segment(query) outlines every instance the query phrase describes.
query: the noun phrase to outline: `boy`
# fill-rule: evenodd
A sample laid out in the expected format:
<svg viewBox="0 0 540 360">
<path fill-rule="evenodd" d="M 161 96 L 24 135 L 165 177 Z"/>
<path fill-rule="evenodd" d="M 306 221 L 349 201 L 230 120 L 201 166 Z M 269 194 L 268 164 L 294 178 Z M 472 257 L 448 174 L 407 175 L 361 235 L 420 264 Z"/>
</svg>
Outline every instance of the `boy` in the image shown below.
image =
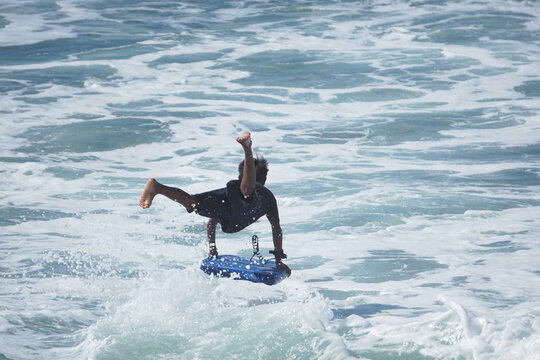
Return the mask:
<svg viewBox="0 0 540 360">
<path fill-rule="evenodd" d="M 210 218 L 207 225 L 207 233 L 210 251 L 208 256 L 217 257 L 218 253 L 215 243 L 215 233 L 217 224 L 221 223 L 222 231 L 226 233 L 235 233 L 250 225 L 264 215 L 266 215 L 271 225 L 274 246 L 274 250 L 269 252 L 275 255 L 277 266 L 286 268 L 290 274 L 290 269 L 280 261 L 287 258 L 282 249 L 282 230 L 280 226 L 277 204 L 274 196 L 271 191 L 264 186 L 268 170 L 266 160 L 262 158 L 253 159 L 251 134 L 245 131 L 237 140 L 243 148 L 245 157 L 239 166 L 239 180 L 233 180 L 228 182 L 225 188 L 215 190 L 199 194 L 191 195 L 180 189 L 161 184 L 152 178 L 148 180 L 139 201 L 139 205 L 145 209 L 150 207 L 153 199 L 158 193 L 183 205 L 189 213 L 194 211 L 199 215 Z"/>
</svg>

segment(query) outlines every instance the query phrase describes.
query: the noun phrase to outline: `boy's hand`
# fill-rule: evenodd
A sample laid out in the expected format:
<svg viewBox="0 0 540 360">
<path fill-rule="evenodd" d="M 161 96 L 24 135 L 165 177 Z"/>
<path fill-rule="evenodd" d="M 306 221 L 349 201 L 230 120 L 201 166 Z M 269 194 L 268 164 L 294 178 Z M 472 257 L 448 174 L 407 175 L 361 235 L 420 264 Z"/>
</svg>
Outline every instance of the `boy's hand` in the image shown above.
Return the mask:
<svg viewBox="0 0 540 360">
<path fill-rule="evenodd" d="M 290 277 L 292 272 L 290 268 L 285 264 L 280 261 L 278 262 L 276 262 L 276 267 L 283 269 L 285 269 L 287 271 L 288 275 L 288 277 Z"/>
<path fill-rule="evenodd" d="M 276 267 L 281 268 L 286 270 L 288 274 L 288 278 L 290 276 L 292 272 L 288 266 L 284 264 L 281 260 L 287 258 L 287 256 L 282 249 L 276 250 L 278 249 L 273 249 L 275 250 L 268 251 L 275 256 L 275 259 Z"/>
</svg>

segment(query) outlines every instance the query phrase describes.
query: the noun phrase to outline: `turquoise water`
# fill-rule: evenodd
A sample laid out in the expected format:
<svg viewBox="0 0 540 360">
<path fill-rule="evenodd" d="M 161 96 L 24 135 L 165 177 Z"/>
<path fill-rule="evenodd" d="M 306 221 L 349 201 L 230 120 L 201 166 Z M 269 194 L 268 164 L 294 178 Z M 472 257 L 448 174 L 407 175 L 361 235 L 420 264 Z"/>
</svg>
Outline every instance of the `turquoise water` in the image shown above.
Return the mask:
<svg viewBox="0 0 540 360">
<path fill-rule="evenodd" d="M 536 1 L 196 1 L 0 0 L 0 257 L 0 359 L 536 359 L 540 351 L 540 244 L 540 4 Z M 164 197 L 156 198 L 152 208 L 143 211 L 136 203 L 148 177 L 196 193 L 220 187 L 235 176 L 243 152 L 233 138 L 246 129 L 252 132 L 255 151 L 270 160 L 268 186 L 277 197 L 284 234 L 284 247 L 294 276 L 275 286 L 211 278 L 198 269 L 207 251 L 205 219 L 186 212 Z M 248 229 L 234 235 L 217 232 L 217 246 L 222 254 L 251 255 L 251 234 L 259 235 L 264 256 L 272 249 L 270 225 L 263 218 Z"/>
</svg>

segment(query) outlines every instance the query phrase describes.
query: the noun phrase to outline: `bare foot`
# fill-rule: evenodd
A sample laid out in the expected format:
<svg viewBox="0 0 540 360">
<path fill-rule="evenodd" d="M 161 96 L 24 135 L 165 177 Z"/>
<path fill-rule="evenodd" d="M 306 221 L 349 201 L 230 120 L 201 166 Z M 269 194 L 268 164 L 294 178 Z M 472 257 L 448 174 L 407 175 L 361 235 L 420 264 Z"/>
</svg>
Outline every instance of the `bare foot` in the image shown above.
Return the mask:
<svg viewBox="0 0 540 360">
<path fill-rule="evenodd" d="M 217 259 L 218 255 L 217 249 L 215 243 L 210 243 L 209 246 L 209 252 L 208 257 L 210 257 L 214 259 Z"/>
<path fill-rule="evenodd" d="M 149 208 L 151 205 L 153 199 L 158 192 L 157 189 L 157 181 L 152 178 L 147 181 L 147 182 L 140 199 L 139 204 L 143 209 Z"/>
<path fill-rule="evenodd" d="M 250 132 L 246 131 L 241 134 L 241 136 L 237 137 L 236 140 L 238 142 L 245 148 L 251 148 L 252 143 L 251 136 Z"/>
</svg>

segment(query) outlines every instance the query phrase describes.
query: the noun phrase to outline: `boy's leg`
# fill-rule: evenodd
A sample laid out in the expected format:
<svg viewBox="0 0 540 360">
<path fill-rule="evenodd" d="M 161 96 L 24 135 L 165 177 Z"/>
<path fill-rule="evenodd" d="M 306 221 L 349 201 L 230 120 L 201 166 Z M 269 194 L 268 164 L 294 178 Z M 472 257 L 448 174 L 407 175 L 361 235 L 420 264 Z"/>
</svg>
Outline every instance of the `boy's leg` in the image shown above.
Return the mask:
<svg viewBox="0 0 540 360">
<path fill-rule="evenodd" d="M 170 199 L 179 203 L 189 210 L 194 208 L 193 207 L 197 202 L 197 197 L 191 195 L 180 189 L 172 187 L 167 186 L 159 183 L 155 179 L 151 178 L 147 182 L 140 199 L 139 204 L 141 207 L 145 209 L 150 207 L 152 203 L 154 197 L 158 194 L 164 195 Z"/>
<path fill-rule="evenodd" d="M 207 225 L 207 235 L 209 243 L 209 257 L 217 257 L 218 255 L 217 248 L 215 242 L 216 227 L 218 223 L 218 220 L 211 218 L 210 218 Z"/>
<path fill-rule="evenodd" d="M 252 143 L 250 133 L 246 131 L 241 136 L 236 139 L 242 146 L 244 150 L 245 156 L 243 173 L 241 182 L 240 187 L 242 194 L 246 198 L 251 196 L 254 190 L 256 182 L 256 174 L 254 161 L 252 151 Z"/>
</svg>

